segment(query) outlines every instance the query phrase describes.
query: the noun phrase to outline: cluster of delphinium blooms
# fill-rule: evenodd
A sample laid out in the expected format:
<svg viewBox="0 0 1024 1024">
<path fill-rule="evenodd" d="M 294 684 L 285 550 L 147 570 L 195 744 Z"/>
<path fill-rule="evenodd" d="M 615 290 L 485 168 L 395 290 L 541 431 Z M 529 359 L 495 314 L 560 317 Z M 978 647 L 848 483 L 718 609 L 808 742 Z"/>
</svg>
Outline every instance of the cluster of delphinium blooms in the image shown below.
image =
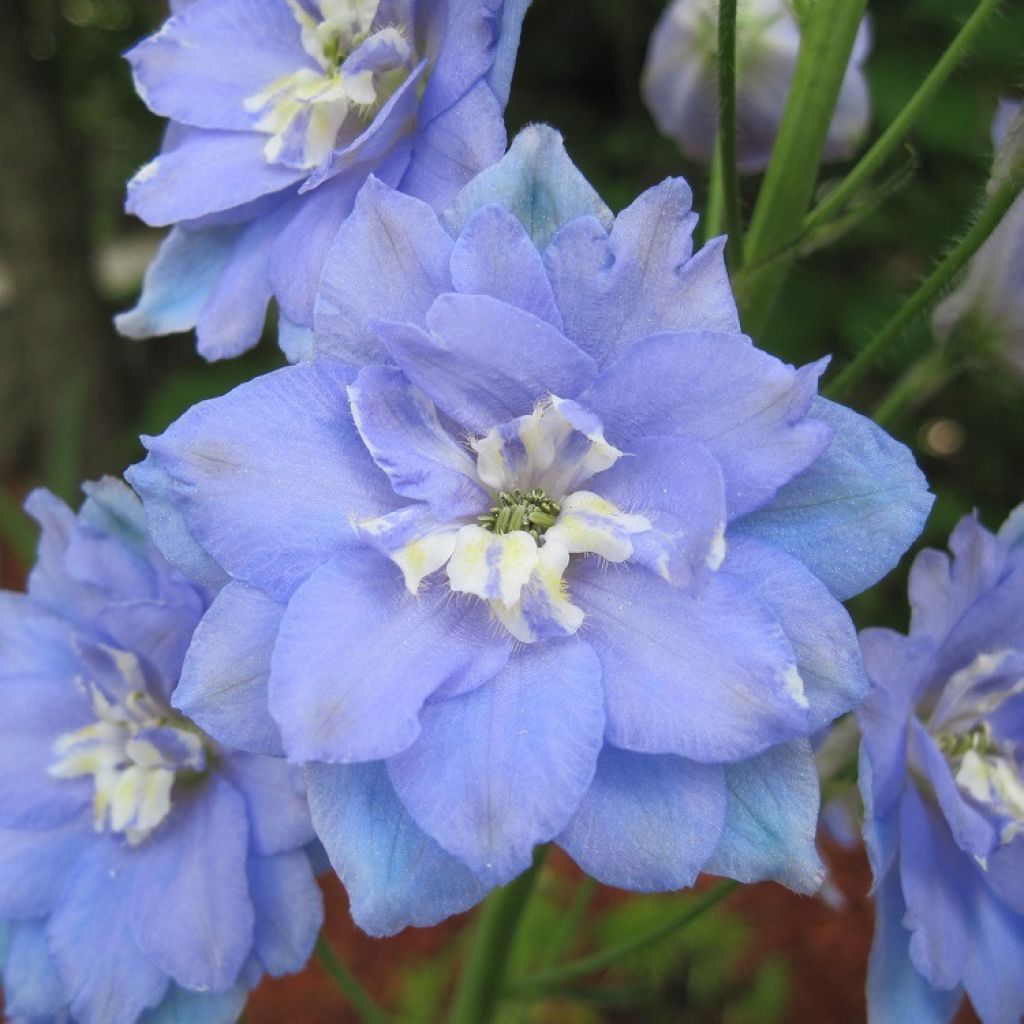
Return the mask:
<svg viewBox="0 0 1024 1024">
<path fill-rule="evenodd" d="M 794 368 L 743 334 L 722 237 L 697 248 L 690 186 L 670 177 L 614 214 L 572 162 L 554 128 L 529 126 L 507 148 L 503 116 L 526 3 L 514 0 L 178 0 L 164 28 L 129 52 L 140 96 L 169 122 L 161 153 L 129 183 L 129 208 L 152 225 L 174 225 L 120 329 L 133 337 L 193 329 L 207 358 L 234 356 L 258 341 L 272 299 L 288 365 L 192 408 L 146 445 L 148 456 L 125 476 L 92 484 L 77 516 L 45 491 L 28 500 L 43 533 L 26 594 L 0 594 L 0 924 L 7 1011 L 18 1019 L 108 1024 L 230 1023 L 261 978 L 303 968 L 323 920 L 313 865 L 330 866 L 345 884 L 354 921 L 375 937 L 443 921 L 532 869 L 537 848 L 554 843 L 598 882 L 643 893 L 688 889 L 701 872 L 815 893 L 826 873 L 814 845 L 821 797 L 811 740 L 853 709 L 861 722 L 865 827 L 880 908 L 868 990 L 873 1021 L 946 1021 L 965 989 L 986 1023 L 1022 1014 L 1024 803 L 1024 520 L 1018 511 L 995 536 L 968 517 L 952 536 L 953 560 L 927 550 L 913 563 L 910 635 L 856 630 L 842 603 L 885 577 L 920 534 L 933 500 L 911 453 L 870 419 L 818 394 L 828 358 Z M 710 161 L 716 146 L 718 3 L 675 0 L 653 37 L 643 88 L 660 126 L 689 154 Z M 794 74 L 807 4 L 732 4 L 741 93 L 736 172 L 767 164 Z M 1014 325 L 1011 299 L 1021 243 L 1019 200 L 936 321 Z M 868 26 L 857 18 L 822 157 L 846 157 L 866 130 Z M 1006 132 L 992 187 L 1020 178 L 1019 121 Z"/>
</svg>

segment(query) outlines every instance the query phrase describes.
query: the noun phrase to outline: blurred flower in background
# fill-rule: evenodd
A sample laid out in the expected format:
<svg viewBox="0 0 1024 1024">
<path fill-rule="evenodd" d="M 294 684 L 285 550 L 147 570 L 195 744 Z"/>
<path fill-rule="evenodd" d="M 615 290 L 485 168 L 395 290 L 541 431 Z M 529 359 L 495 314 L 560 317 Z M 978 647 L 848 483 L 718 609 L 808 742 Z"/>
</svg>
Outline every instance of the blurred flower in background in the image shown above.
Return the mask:
<svg viewBox="0 0 1024 1024">
<path fill-rule="evenodd" d="M 714 154 L 718 118 L 717 69 L 718 0 L 673 0 L 658 22 L 651 37 L 641 83 L 645 101 L 661 132 L 676 141 L 685 157 L 710 165 Z M 791 0 L 739 0 L 737 7 L 737 146 L 739 170 L 743 173 L 757 173 L 767 166 L 792 80 L 800 42 L 800 22 Z M 871 36 L 866 18 L 857 39 L 825 145 L 824 160 L 835 161 L 849 158 L 864 135 L 870 119 L 870 99 L 862 67 L 870 52 Z"/>
<path fill-rule="evenodd" d="M 946 1022 L 965 991 L 986 1024 L 1017 1022 L 1024 1011 L 1024 777 L 1024 508 L 1020 506 L 995 535 L 984 529 L 973 515 L 963 518 L 950 537 L 951 556 L 928 548 L 915 559 L 910 578 L 911 626 L 907 637 L 887 629 L 867 629 L 860 635 L 873 690 L 858 714 L 862 728 L 861 785 L 866 806 L 865 835 L 874 874 L 878 911 L 867 987 L 872 1022 Z"/>
<path fill-rule="evenodd" d="M 44 531 L 26 595 L 0 591 L 0 914 L 7 940 L 2 972 L 7 1013 L 18 1019 L 60 1020 L 65 1009 L 81 1024 L 130 1024 L 152 1009 L 146 1020 L 231 1024 L 263 974 L 287 974 L 305 967 L 323 918 L 321 897 L 304 847 L 313 837 L 299 771 L 283 761 L 222 748 L 169 705 L 186 650 L 211 595 L 172 570 L 148 540 L 144 510 L 131 489 L 107 477 L 85 487 L 88 497 L 77 517 L 49 492 L 35 491 L 27 506 Z"/>
<path fill-rule="evenodd" d="M 955 348 L 955 354 L 994 357 L 1024 377 L 1024 197 L 1018 197 L 999 225 L 974 256 L 960 284 L 936 309 L 933 316 L 933 328 L 939 339 Z M 996 151 L 988 190 L 991 195 L 1006 178 L 1024 173 L 1024 108 L 1021 103 L 1002 100 L 993 123 L 993 141 Z"/>
<path fill-rule="evenodd" d="M 182 4 L 159 31 L 129 52 L 138 93 L 153 112 L 170 119 L 161 153 L 137 173 L 128 186 L 128 209 L 152 226 L 176 225 L 147 275 L 139 306 L 117 320 L 121 332 L 138 338 L 196 328 L 199 351 L 210 360 L 238 355 L 259 340 L 270 298 L 278 301 L 280 345 L 292 360 L 308 356 L 316 289 L 325 252 L 369 173 L 442 209 L 471 175 L 501 157 L 506 139 L 503 119 L 526 0 L 453 0 L 445 4 L 412 0 L 269 0 L 256 4 L 238 0 L 197 0 Z"/>
</svg>

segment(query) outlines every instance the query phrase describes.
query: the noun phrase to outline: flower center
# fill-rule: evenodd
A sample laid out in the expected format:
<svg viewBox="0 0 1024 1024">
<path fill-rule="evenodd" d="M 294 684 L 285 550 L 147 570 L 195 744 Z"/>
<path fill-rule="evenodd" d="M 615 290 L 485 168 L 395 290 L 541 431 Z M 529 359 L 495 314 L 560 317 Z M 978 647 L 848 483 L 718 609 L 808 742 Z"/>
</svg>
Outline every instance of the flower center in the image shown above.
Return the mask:
<svg viewBox="0 0 1024 1024">
<path fill-rule="evenodd" d="M 561 506 L 541 489 L 536 488 L 524 494 L 520 489 L 499 493 L 499 504 L 492 506 L 487 514 L 478 517 L 479 524 L 490 532 L 501 535 L 521 530 L 530 534 L 535 540 L 540 538 L 555 522 L 561 511 Z"/>
<path fill-rule="evenodd" d="M 131 691 L 120 701 L 112 701 L 96 686 L 92 685 L 92 704 L 97 719 L 93 723 L 58 737 L 53 746 L 54 761 L 49 768 L 50 776 L 66 779 L 93 776 L 94 786 L 93 813 L 95 829 L 124 834 L 132 846 L 141 842 L 170 814 L 172 790 L 176 782 L 196 781 L 206 772 L 208 751 L 204 736 L 188 721 L 176 715 L 140 688 Z"/>
</svg>

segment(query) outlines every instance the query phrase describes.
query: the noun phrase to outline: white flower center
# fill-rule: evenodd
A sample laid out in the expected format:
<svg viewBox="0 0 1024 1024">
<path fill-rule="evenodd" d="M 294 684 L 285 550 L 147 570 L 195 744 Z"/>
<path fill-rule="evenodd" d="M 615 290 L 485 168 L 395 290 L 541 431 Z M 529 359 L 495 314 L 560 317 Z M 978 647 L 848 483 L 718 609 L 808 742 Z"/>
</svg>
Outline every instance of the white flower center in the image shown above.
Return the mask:
<svg viewBox="0 0 1024 1024">
<path fill-rule="evenodd" d="M 181 773 L 202 773 L 207 766 L 203 738 L 187 723 L 173 714 L 141 688 L 129 691 L 122 701 L 111 701 L 95 684 L 90 687 L 96 722 L 58 737 L 53 746 L 54 760 L 49 769 L 50 776 L 66 779 L 92 776 L 94 781 L 93 815 L 95 828 L 124 834 L 132 845 L 142 842 L 170 814 L 173 784 Z M 139 670 L 135 656 L 117 651 L 120 663 L 133 662 L 128 671 Z"/>
<path fill-rule="evenodd" d="M 344 135 L 355 137 L 367 120 L 371 118 L 409 75 L 413 51 L 401 27 L 389 26 L 371 32 L 380 0 L 319 0 L 320 18 L 315 17 L 297 0 L 286 0 L 300 28 L 303 48 L 318 66 L 316 70 L 307 66 L 277 79 L 245 101 L 245 110 L 259 116 L 255 128 L 270 135 L 263 152 L 268 162 L 282 162 L 310 170 L 322 164 Z"/>
</svg>

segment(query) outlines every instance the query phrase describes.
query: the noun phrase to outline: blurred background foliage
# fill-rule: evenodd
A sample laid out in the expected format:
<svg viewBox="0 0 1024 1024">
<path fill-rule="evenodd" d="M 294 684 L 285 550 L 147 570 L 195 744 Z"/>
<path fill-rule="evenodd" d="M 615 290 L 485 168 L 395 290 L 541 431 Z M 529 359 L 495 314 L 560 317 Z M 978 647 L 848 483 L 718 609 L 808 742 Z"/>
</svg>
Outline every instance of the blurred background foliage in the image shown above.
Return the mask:
<svg viewBox="0 0 1024 1024">
<path fill-rule="evenodd" d="M 42 483 L 75 502 L 80 478 L 119 471 L 142 455 L 138 433 L 157 433 L 188 407 L 282 363 L 270 330 L 261 345 L 242 359 L 209 366 L 196 355 L 188 335 L 133 343 L 115 335 L 110 317 L 132 304 L 160 236 L 122 213 L 124 182 L 159 146 L 162 126 L 136 98 L 122 53 L 167 16 L 162 0 L 0 0 L 0 483 L 0 525 L 8 538 L 32 539 L 16 505 L 28 488 Z M 989 129 L 998 96 L 1019 96 L 1024 74 L 1024 4 L 1013 2 L 989 25 L 976 48 L 914 130 L 910 146 L 889 171 L 914 168 L 905 185 L 833 245 L 810 254 L 796 268 L 761 345 L 798 364 L 831 352 L 841 365 L 873 334 L 964 228 L 982 194 L 991 159 Z M 683 174 L 693 186 L 698 211 L 705 206 L 707 171 L 682 159 L 673 144 L 659 135 L 640 98 L 638 84 L 648 38 L 663 0 L 535 0 L 525 26 L 508 119 L 510 136 L 523 124 L 546 120 L 563 131 L 570 154 L 615 210 L 667 175 Z M 939 498 L 922 543 L 942 545 L 956 519 L 974 506 L 992 526 L 1024 496 L 1024 383 L 998 366 L 980 363 L 895 423 L 894 432 L 913 447 Z M 631 998 L 629 1012 L 579 999 L 550 1020 L 635 1020 L 640 1006 L 643 1020 L 765 1022 L 783 1019 L 791 986 L 786 963 L 769 957 L 754 971 L 739 968 L 747 930 L 739 921 L 718 915 L 681 934 L 657 953 L 619 968 L 611 989 Z M 875 43 L 868 70 L 874 109 L 873 137 L 895 116 L 975 6 L 970 0 L 875 0 L 870 4 Z M 851 404 L 869 413 L 897 376 L 932 344 L 927 320 L 914 325 L 851 397 Z M 852 605 L 858 625 L 905 625 L 907 558 L 901 569 Z M 428 1008 L 442 998 L 456 954 L 447 946 L 438 959 L 406 976 L 403 992 L 410 1019 L 430 1019 Z M 567 909 L 555 894 L 536 903 L 518 953 L 521 970 L 551 942 Z M 605 914 L 600 929 L 625 934 L 674 909 L 673 901 L 638 899 Z M 759 182 L 744 180 L 743 203 L 748 213 Z M 843 174 L 842 166 L 824 170 L 820 187 Z M 692 1018 L 658 1007 L 692 1006 Z M 509 1024 L 534 1018 L 512 1007 Z M 11 584 L 12 551 L 1 546 Z"/>
</svg>

